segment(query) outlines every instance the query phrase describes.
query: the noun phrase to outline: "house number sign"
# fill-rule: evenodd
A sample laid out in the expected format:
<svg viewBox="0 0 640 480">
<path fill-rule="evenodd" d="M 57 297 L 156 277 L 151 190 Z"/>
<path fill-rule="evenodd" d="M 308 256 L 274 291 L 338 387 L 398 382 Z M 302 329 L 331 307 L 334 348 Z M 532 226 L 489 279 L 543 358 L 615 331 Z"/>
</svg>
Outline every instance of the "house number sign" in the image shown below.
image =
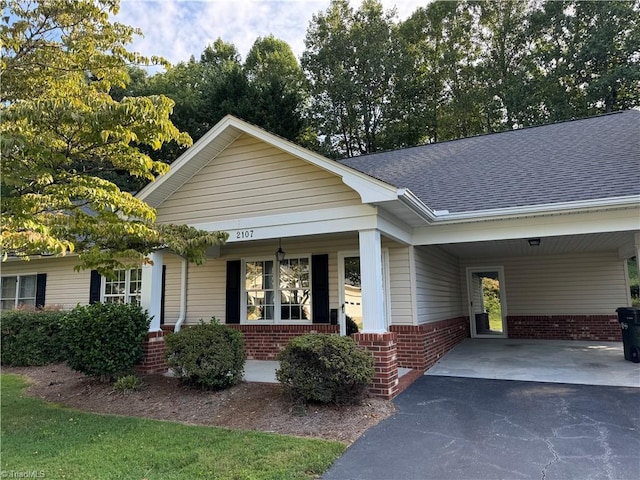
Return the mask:
<svg viewBox="0 0 640 480">
<path fill-rule="evenodd" d="M 241 230 L 235 231 L 235 236 L 231 234 L 231 237 L 236 239 L 239 240 L 250 239 L 254 238 L 254 230 L 252 229 L 250 230 Z"/>
</svg>

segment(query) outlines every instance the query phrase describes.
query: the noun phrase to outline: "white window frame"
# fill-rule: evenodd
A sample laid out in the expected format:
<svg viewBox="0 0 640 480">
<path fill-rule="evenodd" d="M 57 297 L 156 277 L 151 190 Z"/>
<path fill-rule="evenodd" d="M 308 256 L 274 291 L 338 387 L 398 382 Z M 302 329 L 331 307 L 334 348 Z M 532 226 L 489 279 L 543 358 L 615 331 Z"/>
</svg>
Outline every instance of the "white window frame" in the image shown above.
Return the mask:
<svg viewBox="0 0 640 480">
<path fill-rule="evenodd" d="M 18 303 L 22 300 L 33 300 L 33 305 L 29 305 L 27 306 L 35 308 L 35 305 L 37 297 L 37 273 L 24 273 L 26 274 L 4 275 L 1 278 L 3 283 L 6 278 L 16 278 L 16 286 L 14 294 L 14 304 L 13 309 L 21 308 L 20 307 L 25 304 Z M 20 289 L 20 282 L 23 277 L 34 277 L 35 281 L 34 283 L 35 289 L 34 287 L 33 297 L 19 297 Z M 8 298 L 0 298 L 0 300 L 11 300 Z M 2 293 L 0 289 L 0 297 Z"/>
<path fill-rule="evenodd" d="M 289 320 L 281 318 L 282 313 L 281 292 L 289 289 L 281 289 L 280 284 L 280 271 L 281 263 L 274 257 L 255 257 L 242 259 L 241 278 L 241 297 L 240 304 L 241 316 L 240 323 L 250 325 L 261 325 L 259 324 L 272 325 L 276 324 L 283 325 L 307 325 L 313 323 L 313 317 L 312 310 L 313 304 L 312 300 L 313 296 L 312 285 L 312 254 L 301 253 L 303 254 L 288 254 L 284 261 L 295 259 L 307 259 L 309 267 L 309 301 L 310 310 L 308 319 L 301 319 Z M 246 264 L 253 262 L 264 262 L 267 261 L 272 261 L 274 266 L 273 280 L 274 304 L 274 319 L 252 320 L 247 319 L 247 308 L 246 269 Z"/>
<path fill-rule="evenodd" d="M 107 283 L 111 281 L 108 277 L 102 276 L 100 298 L 100 303 L 113 303 L 108 301 L 109 298 L 119 298 L 124 295 L 124 304 L 130 304 L 133 297 L 137 298 L 137 304 L 141 305 L 142 279 L 142 268 L 135 269 L 123 269 L 115 270 L 115 272 L 125 272 L 125 277 L 124 281 L 125 287 L 125 292 L 122 294 L 107 294 L 106 289 Z M 140 288 L 136 296 L 130 294 L 131 278 L 131 274 L 132 270 L 138 270 L 138 281 L 140 285 Z"/>
</svg>

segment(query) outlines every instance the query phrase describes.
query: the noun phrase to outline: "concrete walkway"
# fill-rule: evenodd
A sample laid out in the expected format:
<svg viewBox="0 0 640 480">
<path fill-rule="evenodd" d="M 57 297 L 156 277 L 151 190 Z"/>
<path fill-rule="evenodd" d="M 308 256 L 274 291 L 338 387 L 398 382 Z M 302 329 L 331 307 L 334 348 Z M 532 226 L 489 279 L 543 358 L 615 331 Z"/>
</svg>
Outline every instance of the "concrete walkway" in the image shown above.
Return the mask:
<svg viewBox="0 0 640 480">
<path fill-rule="evenodd" d="M 364 433 L 329 470 L 323 478 L 327 480 L 365 479 L 370 480 L 452 480 L 531 479 L 554 480 L 581 479 L 637 480 L 640 476 L 640 389 L 632 388 L 431 376 L 422 376 L 396 399 L 397 413 Z"/>
<path fill-rule="evenodd" d="M 270 383 L 278 383 L 275 372 L 279 367 L 279 361 L 247 360 L 245 364 L 245 371 L 244 380 L 247 382 Z M 400 368 L 398 373 L 400 378 L 412 370 L 405 368 Z"/>
<path fill-rule="evenodd" d="M 575 384 L 640 387 L 640 365 L 624 360 L 623 348 L 621 342 L 597 342 L 575 341 L 495 339 L 467 339 L 443 356 L 425 375 L 549 382 Z"/>
</svg>

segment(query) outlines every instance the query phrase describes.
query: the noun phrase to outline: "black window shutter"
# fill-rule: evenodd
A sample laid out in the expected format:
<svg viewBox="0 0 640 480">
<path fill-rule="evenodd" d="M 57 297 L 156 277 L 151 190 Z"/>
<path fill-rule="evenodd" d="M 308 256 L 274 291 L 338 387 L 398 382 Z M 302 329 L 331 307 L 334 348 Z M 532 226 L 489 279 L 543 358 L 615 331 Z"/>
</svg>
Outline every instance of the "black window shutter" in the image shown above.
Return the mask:
<svg viewBox="0 0 640 480">
<path fill-rule="evenodd" d="M 165 297 L 166 275 L 166 265 L 163 265 L 162 270 L 161 294 L 160 319 L 160 324 L 163 325 L 165 321 Z"/>
<path fill-rule="evenodd" d="M 239 324 L 240 322 L 241 285 L 241 260 L 227 261 L 226 292 L 226 310 L 225 308 L 226 323 L 231 324 Z"/>
<path fill-rule="evenodd" d="M 44 308 L 45 304 L 46 282 L 47 274 L 45 273 L 37 274 L 36 283 L 36 295 L 35 304 L 36 308 Z"/>
<path fill-rule="evenodd" d="M 102 276 L 95 270 L 91 270 L 90 282 L 89 303 L 91 304 L 96 303 L 100 301 L 101 287 Z"/>
<path fill-rule="evenodd" d="M 311 281 L 312 289 L 312 323 L 330 323 L 329 294 L 329 283 L 328 258 L 328 254 L 312 255 L 312 277 Z"/>
</svg>

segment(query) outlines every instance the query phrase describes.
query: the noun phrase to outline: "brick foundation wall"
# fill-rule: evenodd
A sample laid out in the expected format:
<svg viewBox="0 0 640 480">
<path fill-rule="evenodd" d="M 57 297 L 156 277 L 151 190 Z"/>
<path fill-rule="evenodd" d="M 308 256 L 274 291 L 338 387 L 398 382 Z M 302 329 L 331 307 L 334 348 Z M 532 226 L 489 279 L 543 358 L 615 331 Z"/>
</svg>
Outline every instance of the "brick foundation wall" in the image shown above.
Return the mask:
<svg viewBox="0 0 640 480">
<path fill-rule="evenodd" d="M 390 332 L 380 334 L 374 333 L 356 333 L 351 336 L 359 346 L 373 353 L 375 373 L 374 378 L 369 389 L 370 393 L 376 396 L 391 400 L 398 394 L 398 382 L 397 343 L 397 334 Z"/>
<path fill-rule="evenodd" d="M 397 344 L 398 366 L 425 371 L 433 365 L 446 353 L 461 341 L 470 336 L 468 317 L 459 317 L 415 326 L 411 325 L 392 325 L 389 330 L 397 334 Z"/>
<path fill-rule="evenodd" d="M 547 339 L 570 340 L 615 341 L 622 341 L 620 326 L 616 315 L 555 315 L 553 316 L 507 316 L 507 330 L 509 338 L 520 339 Z"/>
<path fill-rule="evenodd" d="M 294 325 L 247 325 L 227 324 L 228 327 L 240 330 L 243 334 L 247 359 L 258 360 L 276 360 L 278 355 L 292 338 L 309 333 L 339 334 L 339 326 L 326 324 Z"/>
<path fill-rule="evenodd" d="M 149 332 L 145 340 L 143 348 L 144 356 L 142 362 L 135 367 L 136 372 L 143 374 L 148 374 L 163 373 L 167 371 L 168 367 L 165 358 L 165 351 L 164 332 L 162 330 L 155 332 Z"/>
</svg>

